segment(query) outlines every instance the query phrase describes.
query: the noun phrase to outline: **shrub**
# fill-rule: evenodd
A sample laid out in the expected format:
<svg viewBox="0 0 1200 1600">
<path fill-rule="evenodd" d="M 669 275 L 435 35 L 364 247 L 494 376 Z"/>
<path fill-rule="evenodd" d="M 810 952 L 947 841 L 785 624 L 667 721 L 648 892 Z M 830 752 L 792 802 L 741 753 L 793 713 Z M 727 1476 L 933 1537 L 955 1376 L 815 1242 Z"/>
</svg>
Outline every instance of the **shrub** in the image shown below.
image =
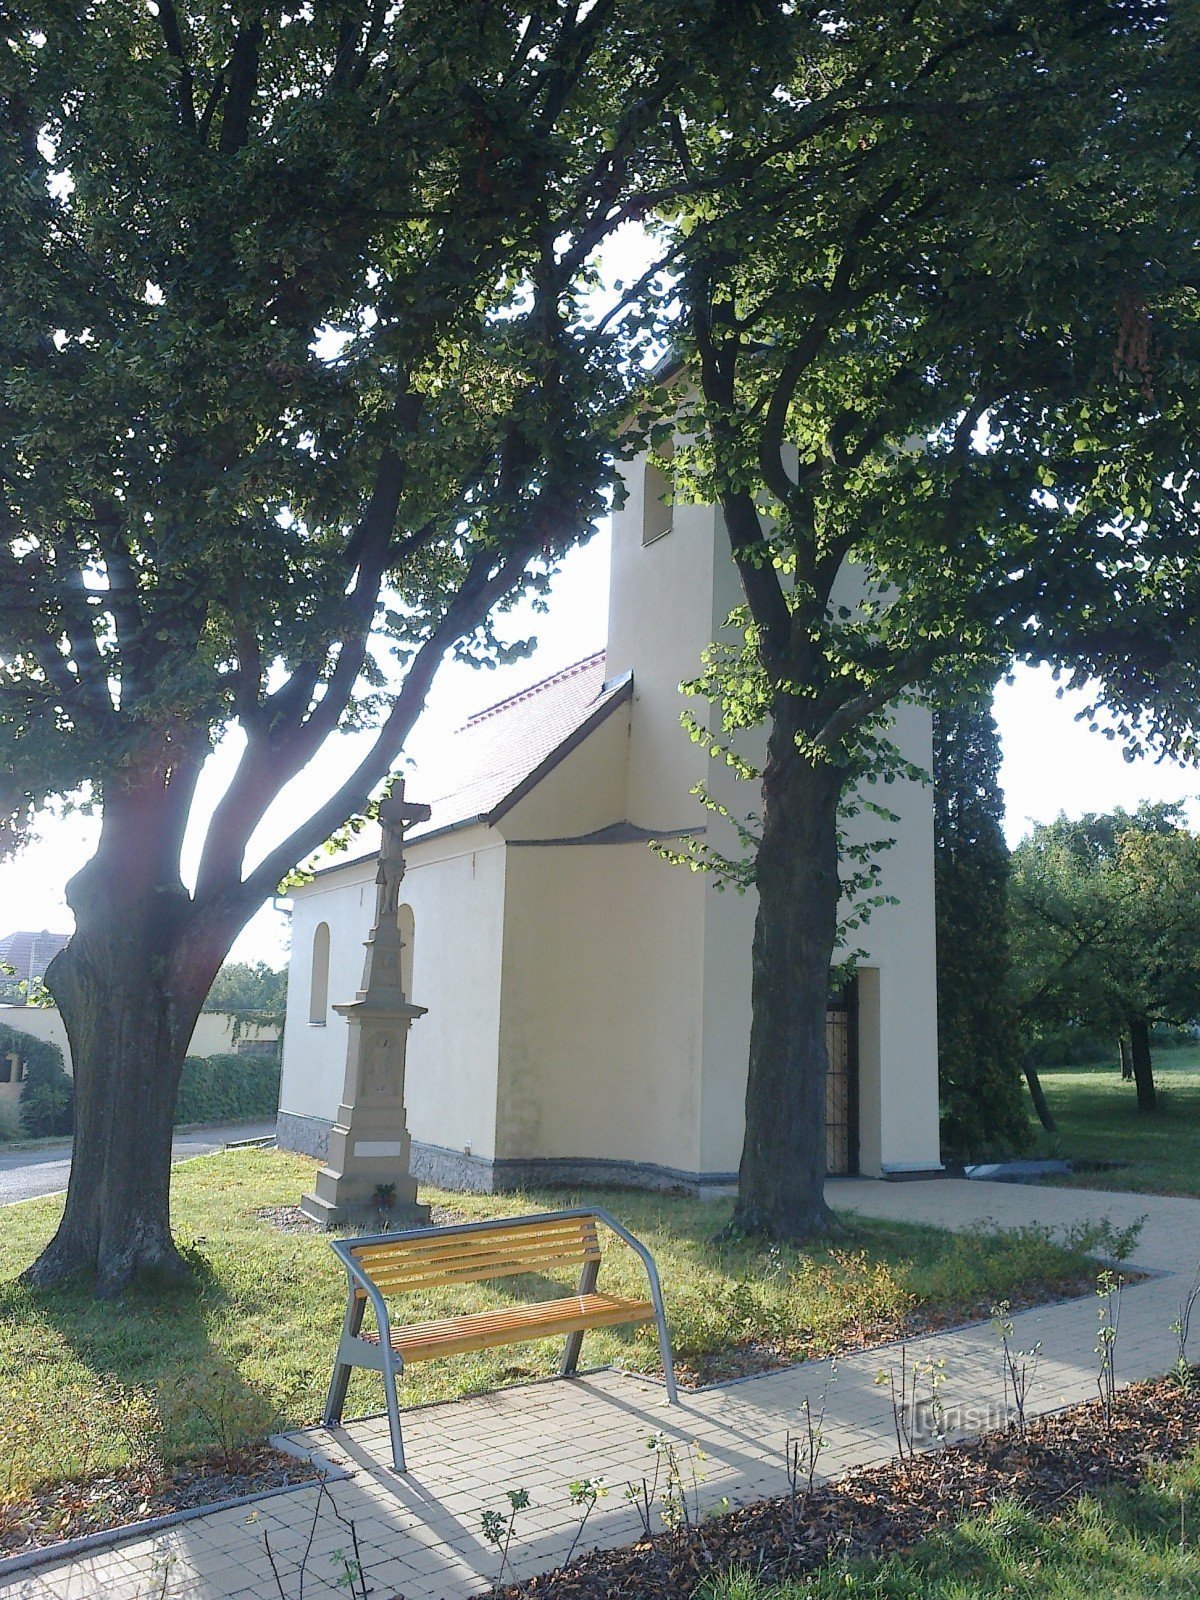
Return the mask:
<svg viewBox="0 0 1200 1600">
<path fill-rule="evenodd" d="M 733 1281 L 710 1280 L 699 1287 L 674 1291 L 671 1303 L 675 1351 L 684 1360 L 695 1360 L 737 1345 L 771 1344 L 777 1352 L 791 1359 L 827 1356 L 849 1344 L 899 1334 L 918 1299 L 904 1280 L 904 1269 L 871 1258 L 866 1251 L 832 1249 L 827 1260 L 800 1259 L 793 1268 L 758 1279 L 749 1277 Z"/>
<path fill-rule="evenodd" d="M 274 1057 L 222 1054 L 205 1058 L 189 1057 L 185 1062 L 180 1083 L 175 1115 L 176 1124 L 229 1121 L 273 1117 L 278 1107 L 281 1063 Z"/>
<path fill-rule="evenodd" d="M 175 1114 L 175 1124 L 219 1122 L 273 1117 L 277 1109 L 281 1068 L 277 1058 L 250 1055 L 220 1054 L 205 1058 L 187 1057 L 181 1078 Z M 22 1059 L 25 1074 L 20 1097 L 20 1128 L 26 1137 L 70 1135 L 73 1128 L 73 1082 L 64 1065 L 62 1053 L 54 1044 L 0 1024 L 0 1053 L 14 1052 Z M 0 1125 L 0 1140 L 13 1136 Z"/>
<path fill-rule="evenodd" d="M 73 1083 L 65 1068 L 61 1050 L 53 1043 L 0 1024 L 0 1054 L 16 1053 L 23 1065 L 24 1075 L 20 1097 L 20 1120 L 22 1132 L 29 1138 L 71 1134 L 73 1124 Z"/>
</svg>

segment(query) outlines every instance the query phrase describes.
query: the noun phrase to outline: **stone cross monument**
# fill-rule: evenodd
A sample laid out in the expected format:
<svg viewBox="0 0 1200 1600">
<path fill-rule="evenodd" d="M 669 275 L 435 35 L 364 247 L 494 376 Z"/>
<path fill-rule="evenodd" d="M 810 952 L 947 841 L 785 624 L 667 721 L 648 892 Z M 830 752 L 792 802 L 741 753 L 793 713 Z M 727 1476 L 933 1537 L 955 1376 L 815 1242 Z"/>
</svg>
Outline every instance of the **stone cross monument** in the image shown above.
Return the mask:
<svg viewBox="0 0 1200 1600">
<path fill-rule="evenodd" d="M 410 1144 L 404 1105 L 405 1061 L 409 1026 L 427 1010 L 412 1003 L 404 993 L 401 960 L 403 944 L 398 924 L 399 891 L 404 872 L 404 830 L 407 823 L 428 819 L 430 807 L 405 801 L 402 779 L 379 808 L 382 837 L 377 873 L 375 921 L 368 938 L 362 985 L 354 1001 L 333 1006 L 349 1023 L 343 1097 L 329 1143 L 327 1163 L 318 1173 L 314 1192 L 303 1196 L 301 1210 L 327 1227 L 375 1219 L 382 1210 L 400 1228 L 428 1221 L 430 1208 L 416 1201 L 416 1181 L 409 1170 Z"/>
</svg>

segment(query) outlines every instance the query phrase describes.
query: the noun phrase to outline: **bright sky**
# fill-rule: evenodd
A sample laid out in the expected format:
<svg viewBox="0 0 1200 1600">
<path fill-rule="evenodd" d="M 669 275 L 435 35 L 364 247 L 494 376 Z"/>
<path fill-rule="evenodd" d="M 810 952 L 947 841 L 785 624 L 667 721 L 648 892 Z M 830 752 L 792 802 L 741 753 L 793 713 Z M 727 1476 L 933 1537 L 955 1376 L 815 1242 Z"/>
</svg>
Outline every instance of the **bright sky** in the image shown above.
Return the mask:
<svg viewBox="0 0 1200 1600">
<path fill-rule="evenodd" d="M 1009 841 L 1015 843 L 1034 822 L 1121 806 L 1132 809 L 1140 800 L 1188 800 L 1200 794 L 1200 773 L 1169 762 L 1125 761 L 1118 741 L 1110 741 L 1073 718 L 1084 702 L 1079 694 L 1058 699 L 1049 671 L 1021 669 L 1012 685 L 1000 687 L 996 708 L 1004 755 L 1002 773 Z M 534 633 L 539 643 L 533 657 L 490 672 L 452 663 L 443 666 L 409 749 L 418 766 L 433 771 L 440 743 L 474 711 L 524 687 L 601 647 L 605 638 L 608 582 L 608 537 L 602 532 L 591 544 L 571 554 L 554 583 L 547 615 L 515 612 L 504 630 L 511 639 Z M 73 923 L 63 895 L 66 882 L 94 850 L 98 824 L 91 817 L 44 817 L 37 836 L 14 861 L 0 866 L 0 935 L 18 928 L 70 931 Z M 263 827 L 263 843 L 280 836 L 296 799 L 311 807 L 316 790 L 327 794 L 348 771 L 364 736 L 333 739 L 279 802 Z M 249 924 L 234 949 L 235 958 L 283 963 L 287 952 L 287 917 L 268 906 Z M 196 815 L 202 820 L 220 792 L 237 754 L 232 740 L 211 758 L 199 788 Z M 419 770 L 408 782 L 413 799 L 422 797 Z M 199 842 L 197 829 L 187 852 L 193 866 Z"/>
</svg>

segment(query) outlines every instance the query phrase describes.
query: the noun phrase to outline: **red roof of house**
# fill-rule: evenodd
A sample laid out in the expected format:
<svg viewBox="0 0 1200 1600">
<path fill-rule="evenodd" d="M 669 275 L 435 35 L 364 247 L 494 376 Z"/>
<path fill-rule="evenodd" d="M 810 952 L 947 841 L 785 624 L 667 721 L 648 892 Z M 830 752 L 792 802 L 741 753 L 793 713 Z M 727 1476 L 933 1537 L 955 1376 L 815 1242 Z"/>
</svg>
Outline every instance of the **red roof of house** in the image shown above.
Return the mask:
<svg viewBox="0 0 1200 1600">
<path fill-rule="evenodd" d="M 494 822 L 633 692 L 631 674 L 606 685 L 603 677 L 604 655 L 601 651 L 567 667 L 520 692 L 475 713 L 453 736 L 436 769 L 416 774 L 406 785 L 411 798 L 431 804 L 431 817 L 411 830 L 413 841 L 479 821 Z M 377 850 L 337 859 L 318 871 L 333 871 L 355 861 L 374 859 Z"/>
<path fill-rule="evenodd" d="M 0 963 L 13 968 L 17 977 L 27 982 L 33 978 L 40 978 L 51 960 L 69 941 L 69 935 L 44 930 L 20 930 L 0 938 Z"/>
</svg>

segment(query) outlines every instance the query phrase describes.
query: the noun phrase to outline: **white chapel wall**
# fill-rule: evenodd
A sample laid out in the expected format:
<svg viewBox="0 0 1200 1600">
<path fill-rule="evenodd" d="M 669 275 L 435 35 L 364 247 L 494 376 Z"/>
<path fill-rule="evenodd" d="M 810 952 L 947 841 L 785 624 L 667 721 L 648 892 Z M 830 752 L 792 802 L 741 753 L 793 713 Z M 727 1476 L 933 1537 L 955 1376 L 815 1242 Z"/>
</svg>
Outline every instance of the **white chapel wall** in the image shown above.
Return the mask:
<svg viewBox="0 0 1200 1600">
<path fill-rule="evenodd" d="M 608 671 L 635 670 L 630 767 L 631 816 L 640 807 L 692 822 L 700 809 L 687 791 L 702 777 L 713 795 L 734 810 L 755 810 L 758 794 L 686 737 L 679 720 L 685 704 L 677 685 L 699 669 L 701 652 L 743 596 L 716 511 L 708 507 L 675 506 L 669 533 L 644 546 L 643 461 L 627 465 L 628 498 L 614 520 Z M 895 832 L 896 844 L 881 854 L 882 890 L 900 903 L 878 908 L 854 942 L 864 950 L 860 1039 L 860 1157 L 864 1173 L 935 1168 L 939 1162 L 932 791 L 927 784 L 900 781 L 878 788 L 878 798 L 901 818 L 893 828 L 869 812 L 850 824 L 849 835 L 873 839 Z M 709 881 L 704 893 L 702 1067 L 697 1092 L 701 1110 L 699 1160 L 705 1173 L 732 1172 L 740 1157 L 750 1022 L 751 943 L 757 904 L 754 893 L 718 892 Z M 894 732 L 903 755 L 927 772 L 931 764 L 931 718 L 921 707 L 896 707 Z M 737 848 L 733 830 L 710 813 L 700 813 L 710 842 L 730 852 Z M 837 600 L 851 599 L 863 580 L 849 568 L 839 581 Z M 707 708 L 693 700 L 692 711 L 702 716 Z"/>
<path fill-rule="evenodd" d="M 644 843 L 605 846 L 509 847 L 497 1153 L 502 1162 L 565 1163 L 559 1174 L 569 1179 L 587 1176 L 574 1162 L 605 1162 L 607 1178 L 665 1183 L 700 1171 L 699 1100 L 703 886 L 697 878 L 656 858 Z"/>
<path fill-rule="evenodd" d="M 415 1143 L 458 1157 L 490 1159 L 494 1151 L 500 964 L 504 895 L 504 850 L 497 836 L 480 826 L 408 846 L 408 870 L 401 886 L 402 913 L 412 915 L 411 999 L 429 1011 L 411 1025 L 407 1057 L 406 1096 L 409 1129 Z M 280 1139 L 285 1145 L 322 1155 L 328 1128 L 337 1114 L 344 1083 L 346 1024 L 333 1006 L 354 999 L 362 979 L 365 940 L 374 914 L 376 862 L 372 859 L 320 877 L 295 894 L 280 1110 Z M 323 921 L 330 927 L 329 1001 L 323 1026 L 309 1021 L 310 969 L 314 933 Z"/>
</svg>

